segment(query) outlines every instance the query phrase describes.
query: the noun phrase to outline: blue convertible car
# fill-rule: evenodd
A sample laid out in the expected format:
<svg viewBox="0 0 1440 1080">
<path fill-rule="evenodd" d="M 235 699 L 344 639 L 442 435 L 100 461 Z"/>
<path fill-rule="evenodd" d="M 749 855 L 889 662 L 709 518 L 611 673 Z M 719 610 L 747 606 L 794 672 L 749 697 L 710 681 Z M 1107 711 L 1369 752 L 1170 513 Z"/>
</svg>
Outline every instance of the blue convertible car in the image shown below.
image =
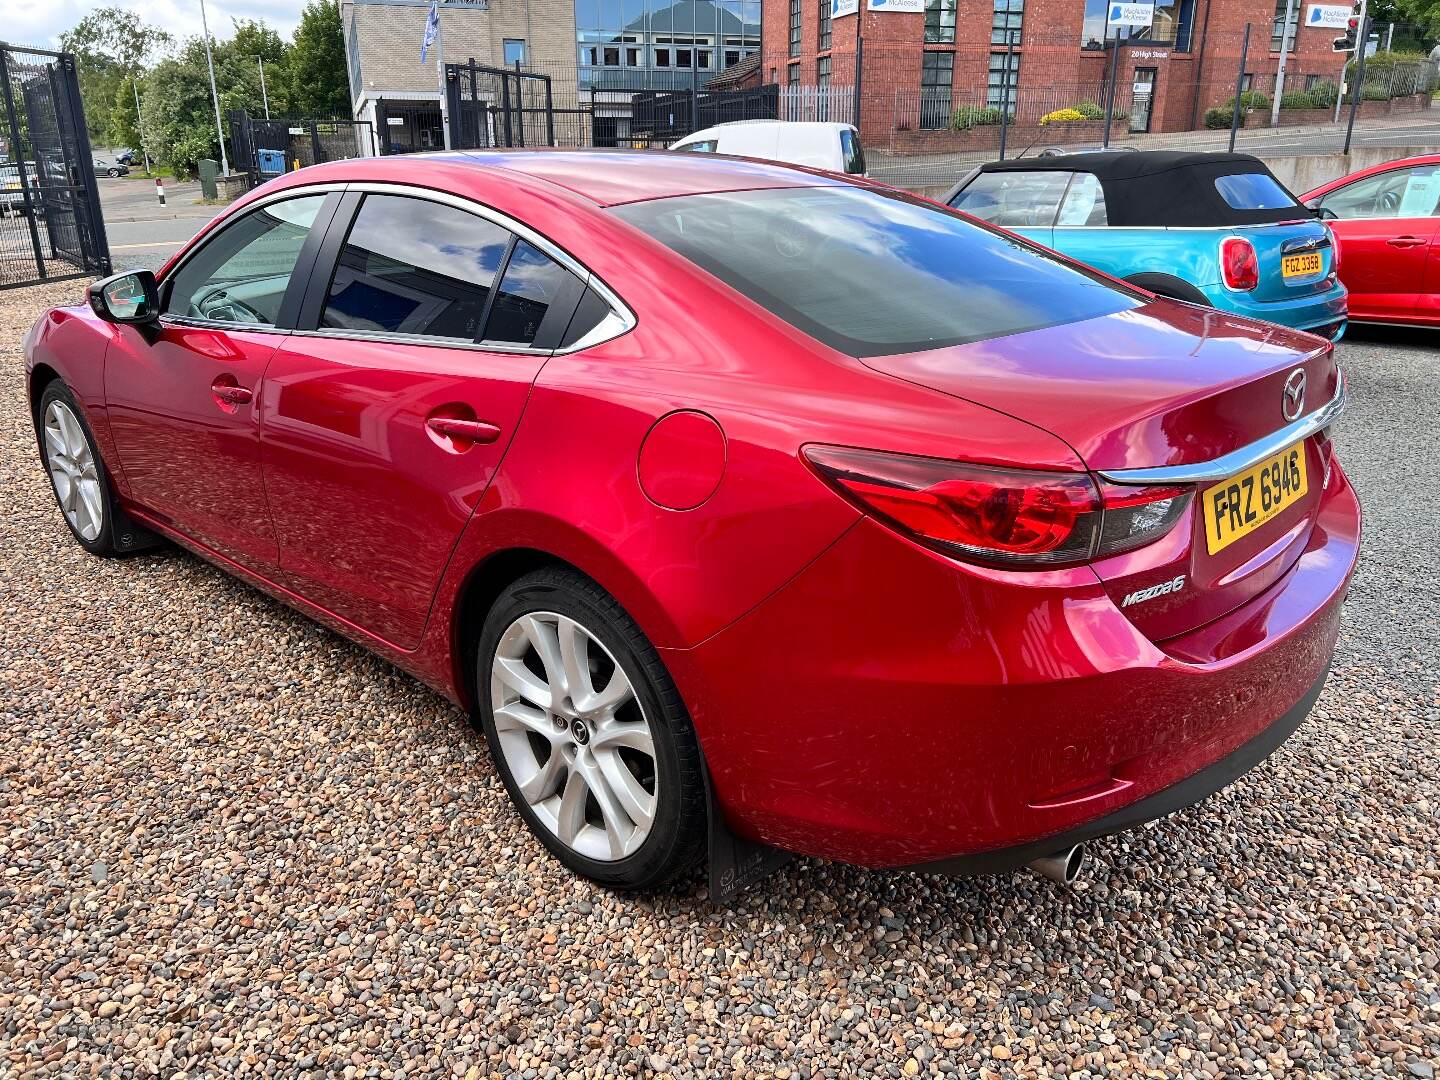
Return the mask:
<svg viewBox="0 0 1440 1080">
<path fill-rule="evenodd" d="M 1025 236 L 1112 275 L 1159 294 L 1297 328 L 1338 340 L 1346 324 L 1346 291 L 1337 278 L 1338 258 L 1331 231 L 1283 187 L 1257 158 L 1242 154 L 1151 151 L 1119 153 L 1097 152 L 989 163 L 969 173 L 944 199 L 950 206 Z"/>
</svg>

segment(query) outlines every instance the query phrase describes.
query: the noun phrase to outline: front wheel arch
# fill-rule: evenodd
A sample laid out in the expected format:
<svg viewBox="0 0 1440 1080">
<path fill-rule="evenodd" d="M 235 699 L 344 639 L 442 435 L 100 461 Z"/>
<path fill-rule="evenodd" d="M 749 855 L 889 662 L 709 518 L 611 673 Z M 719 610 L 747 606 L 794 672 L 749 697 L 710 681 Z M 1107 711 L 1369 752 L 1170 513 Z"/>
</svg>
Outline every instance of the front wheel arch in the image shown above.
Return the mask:
<svg viewBox="0 0 1440 1080">
<path fill-rule="evenodd" d="M 1193 284 L 1170 274 L 1146 272 L 1129 276 L 1123 280 L 1161 296 L 1207 307 L 1213 306 L 1207 297 Z"/>
</svg>

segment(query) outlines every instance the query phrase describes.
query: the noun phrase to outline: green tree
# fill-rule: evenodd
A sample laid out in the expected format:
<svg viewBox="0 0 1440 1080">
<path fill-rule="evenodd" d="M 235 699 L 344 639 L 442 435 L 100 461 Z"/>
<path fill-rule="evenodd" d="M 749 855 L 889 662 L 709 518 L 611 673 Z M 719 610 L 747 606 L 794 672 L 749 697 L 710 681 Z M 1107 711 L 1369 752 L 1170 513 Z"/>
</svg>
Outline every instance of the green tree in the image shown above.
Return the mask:
<svg viewBox="0 0 1440 1080">
<path fill-rule="evenodd" d="M 235 31 L 229 45 L 241 58 L 256 66 L 258 80 L 259 64 L 263 59 L 265 88 L 273 115 L 282 116 L 291 111 L 291 79 L 289 71 L 289 58 L 292 48 L 276 31 L 262 20 L 233 19 Z"/>
<path fill-rule="evenodd" d="M 350 116 L 351 108 L 342 26 L 338 0 L 312 0 L 303 9 L 288 59 L 290 79 L 290 107 L 295 114 L 309 117 Z"/>
<path fill-rule="evenodd" d="M 219 145 L 203 36 L 187 39 L 174 56 L 156 65 L 146 78 L 143 92 L 146 135 L 157 149 L 161 162 L 181 172 L 192 172 L 199 158 L 219 158 Z M 252 56 L 241 53 L 232 40 L 212 43 L 215 77 L 223 123 L 228 127 L 228 111 L 242 108 L 256 115 L 262 110 L 258 68 Z"/>
<path fill-rule="evenodd" d="M 76 55 L 82 101 L 92 139 L 117 143 L 126 142 L 113 127 L 114 107 L 123 84 L 141 75 L 147 63 L 173 43 L 171 35 L 136 18 L 133 13 L 113 6 L 94 10 L 60 38 L 61 48 Z"/>
</svg>

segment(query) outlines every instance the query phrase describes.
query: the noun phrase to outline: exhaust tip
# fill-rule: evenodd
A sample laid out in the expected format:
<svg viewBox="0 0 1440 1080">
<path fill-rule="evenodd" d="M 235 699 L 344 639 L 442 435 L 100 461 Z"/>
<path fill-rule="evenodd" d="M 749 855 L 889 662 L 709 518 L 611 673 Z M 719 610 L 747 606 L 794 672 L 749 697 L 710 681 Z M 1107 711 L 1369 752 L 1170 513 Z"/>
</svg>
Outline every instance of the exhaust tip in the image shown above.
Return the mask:
<svg viewBox="0 0 1440 1080">
<path fill-rule="evenodd" d="M 1042 876 L 1061 885 L 1070 886 L 1077 880 L 1084 866 L 1087 855 L 1085 844 L 1078 844 L 1071 847 L 1032 861 L 1026 864 L 1029 869 Z"/>
</svg>

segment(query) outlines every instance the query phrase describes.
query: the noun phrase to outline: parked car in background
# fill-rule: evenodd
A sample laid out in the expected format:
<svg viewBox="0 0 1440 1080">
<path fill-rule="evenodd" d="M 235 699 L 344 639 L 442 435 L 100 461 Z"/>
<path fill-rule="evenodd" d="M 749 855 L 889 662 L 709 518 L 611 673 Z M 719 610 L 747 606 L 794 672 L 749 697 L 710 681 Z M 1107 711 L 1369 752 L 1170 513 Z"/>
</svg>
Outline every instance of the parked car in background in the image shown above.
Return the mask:
<svg viewBox="0 0 1440 1080">
<path fill-rule="evenodd" d="M 1340 275 L 1349 292 L 1350 318 L 1363 321 L 1419 325 L 1440 325 L 1440 260 L 1434 249 L 1440 237 L 1440 154 L 1402 159 L 1365 169 L 1311 190 L 1301 197 L 1305 205 L 1319 211 L 1337 237 L 1342 255 Z"/>
<path fill-rule="evenodd" d="M 1325 680 L 1360 539 L 1360 507 L 1328 437 L 1346 396 L 1330 342 L 1156 297 L 927 200 L 830 174 L 696 153 L 494 151 L 329 162 L 275 178 L 226 209 L 159 273 L 123 273 L 89 287 L 87 304 L 44 314 L 23 344 L 38 445 L 64 524 L 87 551 L 104 556 L 166 536 L 374 650 L 479 714 L 500 779 L 532 832 L 572 870 L 613 886 L 645 888 L 685 871 L 723 831 L 826 859 L 937 872 L 996 872 L 1029 863 L 1058 878 L 1073 875 L 1082 843 L 1197 802 L 1266 757 L 1305 719 Z"/>
<path fill-rule="evenodd" d="M 13 162 L 0 163 L 0 213 L 11 215 L 23 214 L 26 208 L 25 197 L 20 178 L 20 166 Z M 39 172 L 34 162 L 27 162 L 25 168 L 32 200 L 38 198 L 39 180 Z"/>
<path fill-rule="evenodd" d="M 699 131 L 671 145 L 669 149 L 696 152 L 707 152 L 787 163 L 855 175 L 864 175 L 867 169 L 859 132 L 850 124 L 827 122 L 795 122 L 771 120 L 741 120 L 722 124 Z"/>
<path fill-rule="evenodd" d="M 121 177 L 128 174 L 129 170 L 127 165 L 117 160 L 111 161 L 97 158 L 93 160 L 94 171 L 97 176 Z"/>
<path fill-rule="evenodd" d="M 128 167 L 137 165 L 142 160 L 142 156 L 139 151 L 132 149 L 127 149 L 117 156 L 116 161 Z"/>
<path fill-rule="evenodd" d="M 1152 292 L 1339 339 L 1346 323 L 1346 290 L 1337 277 L 1337 255 L 1330 230 L 1288 192 L 1256 157 L 1241 154 L 1146 151 L 1130 153 L 1088 153 L 990 163 L 973 170 L 944 199 L 956 209 L 1012 230 Z"/>
</svg>

